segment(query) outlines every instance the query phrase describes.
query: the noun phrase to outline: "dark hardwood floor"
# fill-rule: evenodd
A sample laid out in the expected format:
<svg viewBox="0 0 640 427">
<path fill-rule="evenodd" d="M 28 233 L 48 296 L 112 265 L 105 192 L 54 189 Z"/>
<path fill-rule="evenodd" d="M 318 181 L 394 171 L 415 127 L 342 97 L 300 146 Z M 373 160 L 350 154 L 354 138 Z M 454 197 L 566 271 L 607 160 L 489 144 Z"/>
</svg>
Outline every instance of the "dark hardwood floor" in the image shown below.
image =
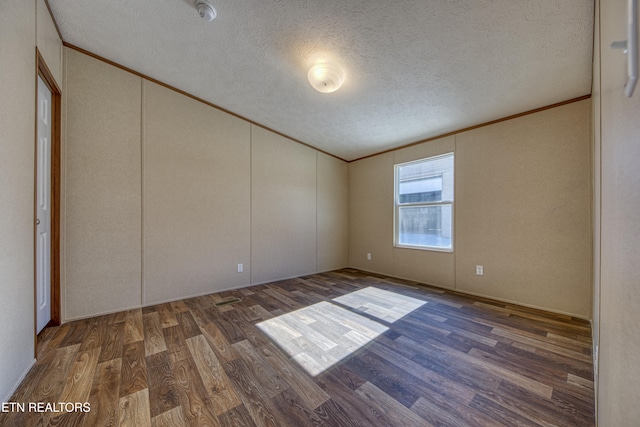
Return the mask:
<svg viewBox="0 0 640 427">
<path fill-rule="evenodd" d="M 38 360 L 10 401 L 23 404 L 25 409 L 0 414 L 0 426 L 266 426 L 594 426 L 594 410 L 590 330 L 588 322 L 574 318 L 453 293 L 406 281 L 345 269 L 67 323 L 44 331 L 38 342 Z M 90 403 L 90 412 L 76 410 L 59 403 Z M 29 409 L 29 403 L 40 402 L 43 412 Z"/>
</svg>

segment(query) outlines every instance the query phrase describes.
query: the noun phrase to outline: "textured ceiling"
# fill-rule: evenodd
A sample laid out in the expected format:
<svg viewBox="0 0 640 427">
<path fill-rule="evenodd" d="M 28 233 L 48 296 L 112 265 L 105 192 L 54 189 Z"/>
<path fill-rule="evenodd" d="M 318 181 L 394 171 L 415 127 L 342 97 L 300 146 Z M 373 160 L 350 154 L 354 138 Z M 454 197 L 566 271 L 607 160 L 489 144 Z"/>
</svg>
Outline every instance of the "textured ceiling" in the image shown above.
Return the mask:
<svg viewBox="0 0 640 427">
<path fill-rule="evenodd" d="M 590 93 L 594 2 L 590 0 L 414 0 L 386 1 L 364 0 L 212 0 L 219 15 L 212 23 L 200 19 L 191 0 L 48 0 L 64 41 L 144 74 L 348 161 L 434 136 L 585 95 Z M 312 89 L 306 79 L 308 69 L 319 58 L 330 59 L 343 67 L 348 75 L 342 88 L 333 94 L 321 94 Z"/>
</svg>

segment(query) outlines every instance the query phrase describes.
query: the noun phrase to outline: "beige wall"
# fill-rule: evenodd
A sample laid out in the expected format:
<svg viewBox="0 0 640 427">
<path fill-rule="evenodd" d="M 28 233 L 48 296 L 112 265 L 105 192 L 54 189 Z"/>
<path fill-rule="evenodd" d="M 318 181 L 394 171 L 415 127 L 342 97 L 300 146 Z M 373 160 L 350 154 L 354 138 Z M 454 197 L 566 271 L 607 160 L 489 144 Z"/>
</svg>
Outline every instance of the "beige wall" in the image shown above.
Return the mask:
<svg viewBox="0 0 640 427">
<path fill-rule="evenodd" d="M 348 164 L 328 155 L 317 152 L 317 184 L 316 188 L 317 200 L 317 260 L 316 271 L 327 271 L 347 266 L 348 261 L 348 208 L 349 204 L 348 195 Z"/>
<path fill-rule="evenodd" d="M 36 36 L 38 49 L 45 61 L 49 70 L 52 74 L 59 86 L 62 82 L 63 66 L 63 46 L 50 13 L 44 0 L 37 0 L 37 14 L 36 18 L 37 24 Z"/>
<path fill-rule="evenodd" d="M 64 321 L 273 280 L 347 266 L 348 164 L 158 85 L 73 50 L 65 48 L 65 142 L 63 205 L 66 212 L 64 225 L 63 286 L 65 302 Z M 242 273 L 236 272 L 239 263 L 245 267 Z"/>
<path fill-rule="evenodd" d="M 598 374 L 599 330 L 600 299 L 601 229 L 601 145 L 601 118 L 600 63 L 600 3 L 596 1 L 594 21 L 594 46 L 592 92 L 592 153 L 593 175 L 592 187 L 593 191 L 592 199 L 593 259 L 592 265 L 593 269 L 592 316 L 592 353 L 594 360 L 594 380 L 596 404 L 597 410 L 598 396 Z"/>
<path fill-rule="evenodd" d="M 594 120 L 600 122 L 601 135 L 596 135 L 596 147 L 600 149 L 600 157 L 596 159 L 596 169 L 600 168 L 600 185 L 596 189 L 596 196 L 600 202 L 595 211 L 600 220 L 597 224 L 600 228 L 600 280 L 597 288 L 599 301 L 594 318 L 599 319 L 599 349 L 597 405 L 598 426 L 619 427 L 637 425 L 640 418 L 640 335 L 637 328 L 640 323 L 640 277 L 638 270 L 640 255 L 640 84 L 631 99 L 625 96 L 623 87 L 626 80 L 626 59 L 622 51 L 609 49 L 610 41 L 626 39 L 625 23 L 626 19 L 626 1 L 602 2 L 596 4 L 600 19 L 600 35 L 595 47 L 600 49 L 595 64 L 595 75 L 600 74 L 599 90 L 594 91 Z"/>
<path fill-rule="evenodd" d="M 350 235 L 349 256 L 350 266 L 362 269 L 417 281 L 451 289 L 455 287 L 454 262 L 455 257 L 453 253 L 393 248 L 393 234 L 394 164 L 442 154 L 454 151 L 455 137 L 439 139 L 429 144 L 421 144 L 350 163 Z M 371 253 L 371 260 L 367 259 L 367 253 Z"/>
<path fill-rule="evenodd" d="M 349 265 L 356 268 L 390 275 L 394 274 L 393 248 L 393 153 L 386 153 L 376 156 L 350 163 L 349 170 Z M 371 253 L 371 260 L 367 259 L 367 253 Z"/>
<path fill-rule="evenodd" d="M 0 400 L 8 401 L 11 393 L 34 359 L 34 260 L 33 256 L 34 180 L 35 57 L 35 11 L 33 2 L 17 0 L 0 2 L 0 91 L 3 95 L 0 99 L 0 180 L 2 187 L 0 194 L 0 283 L 0 311 L 4 323 L 0 331 L 0 359 L 2 367 L 0 371 Z"/>
<path fill-rule="evenodd" d="M 456 135 L 456 286 L 458 290 L 586 317 L 591 315 L 591 249 L 590 100 L 585 100 Z M 484 265 L 484 276 L 475 275 L 475 265 Z"/>
<path fill-rule="evenodd" d="M 115 311 L 141 305 L 141 146 L 140 142 L 141 124 L 141 78 L 69 49 L 65 49 L 65 87 L 63 96 L 65 156 L 63 160 L 65 205 L 64 234 L 65 306 L 64 319 L 71 319 Z"/>
<path fill-rule="evenodd" d="M 250 124 L 164 87 L 144 81 L 143 181 L 144 231 L 143 263 L 144 267 L 144 303 L 148 304 L 217 291 L 247 284 L 251 273 L 250 258 Z M 236 273 L 239 262 L 245 265 L 244 273 Z"/>
<path fill-rule="evenodd" d="M 316 271 L 316 151 L 258 127 L 252 125 L 252 149 L 251 168 L 252 190 L 252 222 L 251 231 L 252 283 L 260 283 L 275 280 L 279 278 L 296 276 Z"/>
<path fill-rule="evenodd" d="M 34 1 L 7 0 L 0 2 L 0 106 L 0 180 L 2 187 L 0 194 L 0 270 L 0 311 L 4 323 L 0 333 L 0 341 L 5 344 L 0 346 L 0 401 L 8 401 L 19 381 L 26 373 L 34 359 L 34 225 L 35 117 L 36 75 L 35 48 L 39 48 L 57 83 L 61 87 L 62 64 L 60 52 L 62 45 L 47 9 L 42 0 Z"/>
<path fill-rule="evenodd" d="M 350 266 L 406 278 L 442 287 L 585 317 L 591 314 L 591 189 L 589 129 L 590 101 L 585 100 L 366 159 L 350 164 Z M 455 151 L 455 184 L 454 253 L 393 248 L 393 164 Z M 484 266 L 485 276 L 475 276 L 476 264 Z M 367 252 L 372 253 L 372 261 L 365 260 Z"/>
</svg>

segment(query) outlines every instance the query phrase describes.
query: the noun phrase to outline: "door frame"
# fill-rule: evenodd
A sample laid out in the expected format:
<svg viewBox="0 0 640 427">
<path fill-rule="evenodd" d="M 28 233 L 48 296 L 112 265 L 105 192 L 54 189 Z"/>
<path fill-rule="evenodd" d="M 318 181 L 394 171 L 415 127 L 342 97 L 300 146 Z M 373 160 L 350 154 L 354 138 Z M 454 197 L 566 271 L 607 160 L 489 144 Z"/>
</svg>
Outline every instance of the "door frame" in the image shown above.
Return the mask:
<svg viewBox="0 0 640 427">
<path fill-rule="evenodd" d="M 36 343 L 35 349 L 37 354 L 37 328 L 36 311 L 37 303 L 36 294 L 37 290 L 36 275 L 37 263 L 35 258 L 36 248 L 36 236 L 35 227 L 37 216 L 37 167 L 38 163 L 37 152 L 37 110 L 38 106 L 37 91 L 38 77 L 40 77 L 50 90 L 52 95 L 51 116 L 52 131 L 51 140 L 51 234 L 51 269 L 50 273 L 51 299 L 51 319 L 47 326 L 57 326 L 61 324 L 60 307 L 60 227 L 61 151 L 61 91 L 39 50 L 36 47 L 36 74 L 35 78 L 36 90 L 36 112 L 35 119 L 36 133 L 35 137 L 34 190 L 34 314 L 34 332 Z"/>
</svg>

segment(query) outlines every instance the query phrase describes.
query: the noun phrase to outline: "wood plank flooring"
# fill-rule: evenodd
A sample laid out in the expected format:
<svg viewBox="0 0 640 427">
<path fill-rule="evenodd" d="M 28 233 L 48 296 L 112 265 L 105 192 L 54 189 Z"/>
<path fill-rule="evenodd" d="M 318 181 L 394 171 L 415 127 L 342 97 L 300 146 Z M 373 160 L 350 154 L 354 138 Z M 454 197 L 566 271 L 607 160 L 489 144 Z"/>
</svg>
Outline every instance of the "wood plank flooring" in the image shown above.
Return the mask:
<svg viewBox="0 0 640 427">
<path fill-rule="evenodd" d="M 0 413 L 0 426 L 316 426 L 594 426 L 594 413 L 590 329 L 584 320 L 466 296 L 406 281 L 345 269 L 67 323 L 44 331 L 39 338 L 37 362 L 10 401 L 25 404 L 25 411 Z M 29 411 L 28 402 L 89 402 L 90 412 L 73 411 L 60 407 L 43 412 Z M 241 302 L 223 304 L 236 297 Z"/>
</svg>

